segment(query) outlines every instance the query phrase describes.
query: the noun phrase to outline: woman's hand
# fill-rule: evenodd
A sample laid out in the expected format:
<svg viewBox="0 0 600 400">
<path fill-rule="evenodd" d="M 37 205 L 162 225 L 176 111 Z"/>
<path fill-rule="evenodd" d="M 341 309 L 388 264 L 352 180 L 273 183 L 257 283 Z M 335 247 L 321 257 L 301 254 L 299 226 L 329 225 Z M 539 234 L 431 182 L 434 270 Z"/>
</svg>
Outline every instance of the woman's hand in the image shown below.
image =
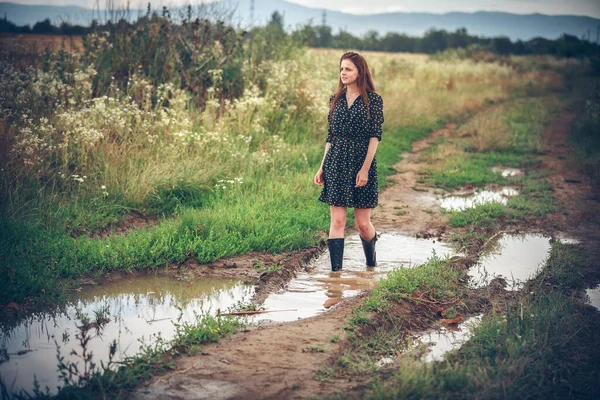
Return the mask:
<svg viewBox="0 0 600 400">
<path fill-rule="evenodd" d="M 361 168 L 356 177 L 356 186 L 354 187 L 362 187 L 366 185 L 368 181 L 368 170 L 367 170 Z"/>
<path fill-rule="evenodd" d="M 322 175 L 323 175 L 323 171 L 320 167 L 314 178 L 314 183 L 317 185 L 322 186 L 324 183 Z"/>
</svg>

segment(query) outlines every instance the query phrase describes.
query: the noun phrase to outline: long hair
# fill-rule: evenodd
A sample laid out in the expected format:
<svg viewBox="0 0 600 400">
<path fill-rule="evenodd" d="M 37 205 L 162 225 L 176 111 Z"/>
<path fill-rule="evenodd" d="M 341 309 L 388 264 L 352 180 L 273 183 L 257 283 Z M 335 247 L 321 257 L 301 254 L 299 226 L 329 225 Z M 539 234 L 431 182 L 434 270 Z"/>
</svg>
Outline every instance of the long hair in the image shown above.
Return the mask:
<svg viewBox="0 0 600 400">
<path fill-rule="evenodd" d="M 375 89 L 372 77 L 366 61 L 361 55 L 355 52 L 347 52 L 342 55 L 340 59 L 340 67 L 342 62 L 345 58 L 349 60 L 357 67 L 358 73 L 356 83 L 360 91 L 360 96 L 367 109 L 367 117 L 370 118 L 369 102 L 368 95 L 369 92 L 375 92 Z M 341 95 L 346 93 L 346 87 L 339 76 L 338 88 L 335 94 L 329 111 L 328 120 L 332 119 L 333 111 Z"/>
</svg>

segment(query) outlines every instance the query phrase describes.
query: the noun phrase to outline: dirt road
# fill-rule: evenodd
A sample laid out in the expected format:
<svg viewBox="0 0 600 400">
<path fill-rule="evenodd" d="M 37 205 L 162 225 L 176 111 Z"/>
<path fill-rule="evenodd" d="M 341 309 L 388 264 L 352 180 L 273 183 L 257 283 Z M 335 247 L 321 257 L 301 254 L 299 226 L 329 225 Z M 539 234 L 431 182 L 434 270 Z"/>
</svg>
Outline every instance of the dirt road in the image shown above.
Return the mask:
<svg viewBox="0 0 600 400">
<path fill-rule="evenodd" d="M 264 326 L 239 333 L 217 344 L 205 346 L 201 354 L 179 358 L 175 369 L 155 377 L 139 386 L 133 396 L 137 399 L 257 399 L 305 398 L 357 392 L 367 382 L 342 380 L 327 382 L 315 379 L 319 371 L 340 353 L 344 335 L 343 327 L 352 311 L 364 296 L 358 296 L 345 301 L 323 314 L 294 322 Z M 535 229 L 557 236 L 564 235 L 584 239 L 597 240 L 600 223 L 600 203 L 593 197 L 591 185 L 574 166 L 567 149 L 569 124 L 576 114 L 564 109 L 548 127 L 545 139 L 546 147 L 543 163 L 550 173 L 548 179 L 562 208 L 560 212 L 541 218 L 537 227 L 524 226 L 516 228 L 524 231 Z M 412 235 L 427 235 L 444 238 L 447 227 L 443 216 L 430 210 L 440 210 L 433 196 L 433 189 L 417 187 L 417 177 L 420 161 L 420 153 L 441 135 L 451 137 L 456 131 L 456 125 L 450 124 L 426 139 L 414 144 L 413 151 L 402 156 L 402 161 L 395 166 L 398 173 L 392 176 L 393 184 L 380 194 L 380 205 L 372 219 L 378 230 L 393 230 Z M 342 340 L 331 340 L 338 335 Z"/>
</svg>

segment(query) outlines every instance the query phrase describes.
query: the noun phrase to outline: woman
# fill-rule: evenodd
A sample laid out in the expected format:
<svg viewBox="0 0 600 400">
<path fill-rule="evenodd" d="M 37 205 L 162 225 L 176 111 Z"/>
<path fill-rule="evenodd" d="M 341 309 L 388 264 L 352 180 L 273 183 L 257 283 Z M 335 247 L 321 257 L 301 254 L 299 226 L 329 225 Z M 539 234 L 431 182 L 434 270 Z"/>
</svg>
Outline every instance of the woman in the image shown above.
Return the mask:
<svg viewBox="0 0 600 400">
<path fill-rule="evenodd" d="M 342 55 L 340 62 L 340 76 L 337 92 L 330 97 L 329 126 L 324 155 L 321 166 L 314 178 L 315 184 L 324 186 L 319 200 L 330 205 L 331 220 L 328 243 L 332 272 L 342 269 L 344 246 L 344 230 L 346 223 L 346 211 L 348 207 L 354 208 L 355 219 L 360 235 L 368 266 L 376 267 L 375 243 L 378 237 L 370 220 L 372 208 L 376 207 L 378 203 L 377 163 L 375 155 L 382 133 L 381 125 L 384 121 L 383 112 L 383 99 L 376 93 L 368 66 L 364 58 L 357 53 L 349 52 Z"/>
</svg>

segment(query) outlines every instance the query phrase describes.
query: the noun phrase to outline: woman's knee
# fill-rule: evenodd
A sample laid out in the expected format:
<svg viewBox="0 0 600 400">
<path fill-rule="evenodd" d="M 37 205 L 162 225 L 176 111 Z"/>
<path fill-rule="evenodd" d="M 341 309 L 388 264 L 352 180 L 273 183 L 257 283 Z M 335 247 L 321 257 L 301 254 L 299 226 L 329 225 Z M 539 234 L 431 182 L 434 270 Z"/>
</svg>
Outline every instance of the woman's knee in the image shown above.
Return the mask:
<svg viewBox="0 0 600 400">
<path fill-rule="evenodd" d="M 364 220 L 357 220 L 356 222 L 356 226 L 361 233 L 363 232 L 367 232 L 369 231 L 371 227 L 371 223 L 370 220 L 366 219 Z"/>
<path fill-rule="evenodd" d="M 342 229 L 345 228 L 346 223 L 346 219 L 345 216 L 332 216 L 331 220 L 331 224 L 332 228 L 338 229 Z"/>
</svg>

